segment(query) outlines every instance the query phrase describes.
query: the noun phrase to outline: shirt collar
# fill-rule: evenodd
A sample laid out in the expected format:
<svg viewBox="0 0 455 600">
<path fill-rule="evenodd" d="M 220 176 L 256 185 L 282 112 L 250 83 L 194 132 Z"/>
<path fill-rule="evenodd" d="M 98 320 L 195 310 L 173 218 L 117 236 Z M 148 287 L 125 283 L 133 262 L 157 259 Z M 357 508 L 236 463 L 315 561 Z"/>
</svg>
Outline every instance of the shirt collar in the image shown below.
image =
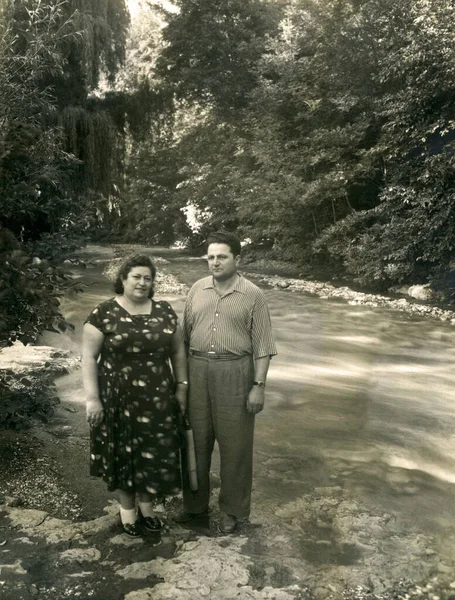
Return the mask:
<svg viewBox="0 0 455 600">
<path fill-rule="evenodd" d="M 238 274 L 238 276 L 236 284 L 232 290 L 232 292 L 235 291 L 240 292 L 238 293 L 246 294 L 246 283 L 244 278 L 240 273 L 236 273 Z M 209 276 L 205 285 L 203 289 L 215 289 L 212 276 Z"/>
</svg>

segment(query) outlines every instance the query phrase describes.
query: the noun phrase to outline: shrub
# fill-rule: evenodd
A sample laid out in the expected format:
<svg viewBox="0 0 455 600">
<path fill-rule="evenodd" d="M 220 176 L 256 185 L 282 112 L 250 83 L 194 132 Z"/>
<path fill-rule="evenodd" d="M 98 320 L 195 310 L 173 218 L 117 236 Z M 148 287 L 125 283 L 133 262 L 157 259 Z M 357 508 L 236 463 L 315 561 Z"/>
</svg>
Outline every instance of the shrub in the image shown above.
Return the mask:
<svg viewBox="0 0 455 600">
<path fill-rule="evenodd" d="M 25 344 L 35 342 L 40 333 L 45 330 L 62 331 L 72 327 L 61 314 L 59 308 L 60 298 L 67 289 L 71 288 L 76 292 L 81 291 L 82 287 L 79 281 L 74 281 L 61 267 L 56 266 L 54 262 L 33 258 L 22 249 L 16 241 L 17 247 L 0 249 L 0 347 L 13 344 L 17 339 Z"/>
<path fill-rule="evenodd" d="M 60 402 L 49 376 L 45 377 L 35 378 L 32 381 L 26 378 L 22 378 L 22 380 L 12 382 L 12 376 L 0 376 L 0 428 L 5 428 L 18 430 L 30 427 L 35 417 L 45 422 L 52 416 L 54 409 Z"/>
</svg>

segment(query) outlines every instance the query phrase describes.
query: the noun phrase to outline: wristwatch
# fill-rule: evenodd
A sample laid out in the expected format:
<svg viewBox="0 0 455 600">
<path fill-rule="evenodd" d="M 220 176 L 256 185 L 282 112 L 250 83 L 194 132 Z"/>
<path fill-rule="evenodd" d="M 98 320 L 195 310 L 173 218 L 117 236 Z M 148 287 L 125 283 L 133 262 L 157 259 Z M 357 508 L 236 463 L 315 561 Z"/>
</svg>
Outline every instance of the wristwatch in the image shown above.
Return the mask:
<svg viewBox="0 0 455 600">
<path fill-rule="evenodd" d="M 188 381 L 184 380 L 185 381 L 177 381 L 176 383 L 177 385 L 180 384 L 188 386 Z"/>
<path fill-rule="evenodd" d="M 263 381 L 254 381 L 253 384 L 253 386 L 264 387 L 265 387 L 265 382 Z"/>
</svg>

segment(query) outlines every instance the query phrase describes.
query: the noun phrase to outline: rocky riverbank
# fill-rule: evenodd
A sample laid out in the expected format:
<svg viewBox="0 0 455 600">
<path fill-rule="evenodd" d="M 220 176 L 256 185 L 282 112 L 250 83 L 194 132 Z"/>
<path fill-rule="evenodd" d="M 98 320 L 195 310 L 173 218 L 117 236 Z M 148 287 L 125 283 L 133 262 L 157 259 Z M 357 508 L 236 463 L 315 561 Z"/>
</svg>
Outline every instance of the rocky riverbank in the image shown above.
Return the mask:
<svg viewBox="0 0 455 600">
<path fill-rule="evenodd" d="M 422 315 L 438 319 L 455 325 L 455 311 L 440 308 L 431 304 L 405 297 L 397 298 L 376 294 L 372 294 L 355 291 L 345 286 L 336 287 L 329 282 L 318 282 L 307 280 L 290 278 L 274 275 L 263 275 L 256 273 L 255 277 L 262 283 L 275 288 L 308 294 L 324 299 L 344 301 L 351 305 L 363 305 L 373 307 L 386 307 L 405 312 L 409 314 Z"/>
<path fill-rule="evenodd" d="M 52 419 L 27 432 L 9 433 L 0 444 L 3 459 L 0 476 L 10 487 L 0 489 L 0 596 L 5 600 L 59 600 L 66 598 L 105 600 L 194 600 L 201 597 L 216 600 L 412 600 L 455 600 L 454 563 L 431 536 L 393 514 L 361 501 L 342 486 L 351 466 L 341 456 L 340 467 L 324 474 L 325 485 L 314 485 L 319 467 L 315 457 L 300 457 L 278 450 L 285 441 L 276 439 L 277 452 L 258 453 L 255 481 L 271 482 L 268 496 L 260 496 L 257 488 L 253 516 L 234 536 L 222 536 L 217 533 L 219 479 L 214 472 L 211 516 L 189 527 L 176 526 L 170 518 L 179 501 L 159 508 L 164 527 L 161 534 L 147 534 L 140 539 L 130 539 L 121 533 L 116 499 L 86 475 L 87 465 L 88 433 L 78 371 L 78 339 L 70 339 L 73 354 L 65 351 L 59 356 L 45 353 L 60 351 L 28 347 L 29 356 L 42 354 L 45 370 L 67 359 L 71 374 L 57 381 L 61 403 Z M 80 258 L 89 266 L 74 275 L 91 279 L 90 295 L 66 309 L 85 315 L 93 303 L 110 292 L 101 275 L 111 278 L 113 248 L 89 248 Z M 263 283 L 272 287 L 355 303 L 377 302 L 378 296 L 368 298 L 346 288 L 268 275 L 256 275 Z M 175 264 L 172 257 L 159 257 L 158 295 L 170 294 L 181 304 L 186 288 L 179 281 L 187 277 L 188 263 Z M 402 496 L 416 494 L 411 475 L 397 470 L 390 481 Z M 292 496 L 279 503 L 273 496 L 273 488 L 280 486 L 292 491 Z M 133 248 L 115 247 L 117 256 Z M 14 372 L 22 359 L 14 358 Z M 26 370 L 21 376 L 26 386 Z"/>
</svg>

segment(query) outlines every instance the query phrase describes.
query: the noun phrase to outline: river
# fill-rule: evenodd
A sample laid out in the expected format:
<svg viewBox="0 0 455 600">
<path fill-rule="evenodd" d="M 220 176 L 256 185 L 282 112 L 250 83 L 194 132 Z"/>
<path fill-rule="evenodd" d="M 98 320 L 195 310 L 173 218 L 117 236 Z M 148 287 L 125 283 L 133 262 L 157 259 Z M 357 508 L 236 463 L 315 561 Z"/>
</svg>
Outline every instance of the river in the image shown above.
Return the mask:
<svg viewBox="0 0 455 600">
<path fill-rule="evenodd" d="M 384 308 L 353 306 L 284 290 L 266 289 L 279 355 L 273 358 L 266 387 L 266 408 L 256 420 L 255 471 L 251 528 L 260 527 L 244 549 L 248 554 L 274 556 L 290 581 L 304 581 L 314 588 L 340 590 L 345 586 L 365 585 L 380 591 L 403 579 L 430 581 L 431 577 L 455 578 L 455 355 L 453 326 L 428 318 L 420 318 Z M 91 285 L 78 299 L 67 299 L 64 306 L 67 317 L 79 327 L 67 347 L 78 348 L 81 321 L 96 303 L 111 295 L 107 282 L 100 277 L 99 267 L 74 272 Z M 152 254 L 164 256 L 170 262 L 162 267 L 188 286 L 207 272 L 205 263 L 168 250 L 152 250 Z M 92 246 L 79 256 L 103 265 L 112 255 L 111 249 Z M 184 295 L 162 295 L 181 314 Z M 81 401 L 79 394 L 74 393 L 74 401 Z"/>
</svg>

